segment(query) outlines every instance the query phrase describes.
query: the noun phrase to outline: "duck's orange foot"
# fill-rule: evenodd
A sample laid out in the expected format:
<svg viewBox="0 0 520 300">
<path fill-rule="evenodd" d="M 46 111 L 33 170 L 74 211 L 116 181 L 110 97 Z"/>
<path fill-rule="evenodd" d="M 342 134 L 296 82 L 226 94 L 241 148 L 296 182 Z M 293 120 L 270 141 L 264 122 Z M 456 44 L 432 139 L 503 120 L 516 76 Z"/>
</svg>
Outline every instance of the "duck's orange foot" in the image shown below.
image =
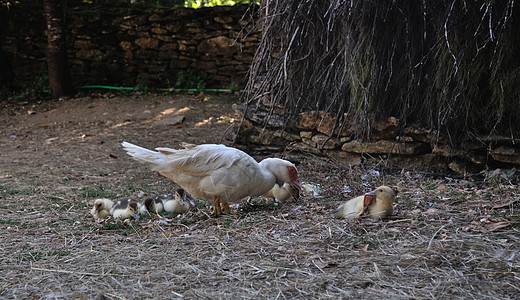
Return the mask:
<svg viewBox="0 0 520 300">
<path fill-rule="evenodd" d="M 213 212 L 212 217 L 217 217 L 222 213 L 221 209 L 221 205 L 220 200 L 218 197 L 213 197 Z"/>
<path fill-rule="evenodd" d="M 222 209 L 220 210 L 224 213 L 229 213 L 230 209 L 229 203 L 227 202 L 221 202 Z"/>
</svg>

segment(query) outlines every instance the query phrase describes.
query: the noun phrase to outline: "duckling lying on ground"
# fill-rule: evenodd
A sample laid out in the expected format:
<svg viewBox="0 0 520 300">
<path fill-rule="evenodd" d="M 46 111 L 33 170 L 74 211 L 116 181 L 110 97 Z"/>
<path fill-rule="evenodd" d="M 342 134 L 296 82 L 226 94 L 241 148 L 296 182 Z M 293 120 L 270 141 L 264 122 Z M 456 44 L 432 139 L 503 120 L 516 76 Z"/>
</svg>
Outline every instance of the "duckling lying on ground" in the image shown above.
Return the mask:
<svg viewBox="0 0 520 300">
<path fill-rule="evenodd" d="M 119 219 L 119 218 L 123 219 L 130 218 L 139 219 L 139 209 L 137 201 L 133 199 L 121 199 L 116 202 L 110 211 L 114 219 Z"/>
<path fill-rule="evenodd" d="M 173 212 L 182 213 L 187 212 L 190 208 L 190 206 L 195 206 L 196 204 L 194 199 L 190 194 L 186 193 L 184 189 L 180 188 L 176 192 L 174 197 L 171 197 L 164 202 L 164 210 L 168 212 Z"/>
<path fill-rule="evenodd" d="M 397 191 L 387 186 L 379 186 L 377 189 L 366 194 L 352 199 L 340 205 L 334 214 L 335 217 L 342 218 L 352 219 L 361 217 L 366 214 L 369 218 L 385 218 L 393 213 L 393 209 L 392 204 L 396 197 Z"/>
<path fill-rule="evenodd" d="M 279 201 L 285 201 L 291 197 L 293 197 L 293 199 L 298 200 L 300 195 L 299 194 L 300 190 L 296 188 L 289 183 L 284 183 L 282 187 L 277 183 L 275 183 L 275 184 L 271 190 L 264 195 L 264 197 L 271 198 L 273 198 Z"/>
<path fill-rule="evenodd" d="M 143 205 L 141 205 L 139 209 L 139 213 L 143 214 L 146 213 L 152 213 L 157 214 L 164 211 L 164 206 L 163 199 L 159 196 L 155 196 L 145 200 Z"/>
<path fill-rule="evenodd" d="M 96 219 L 103 219 L 109 216 L 110 215 L 110 211 L 114 204 L 114 202 L 109 199 L 103 198 L 95 199 L 93 207 L 90 213 L 91 213 L 95 220 Z"/>
</svg>

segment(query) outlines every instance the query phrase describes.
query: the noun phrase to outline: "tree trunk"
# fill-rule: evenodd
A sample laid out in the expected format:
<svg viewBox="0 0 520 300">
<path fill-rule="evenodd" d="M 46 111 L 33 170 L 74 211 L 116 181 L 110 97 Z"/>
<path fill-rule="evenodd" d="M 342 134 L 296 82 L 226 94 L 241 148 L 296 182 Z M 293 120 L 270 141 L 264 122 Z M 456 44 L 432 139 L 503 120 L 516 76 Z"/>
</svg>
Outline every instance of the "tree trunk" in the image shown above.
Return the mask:
<svg viewBox="0 0 520 300">
<path fill-rule="evenodd" d="M 53 97 L 70 96 L 73 90 L 72 83 L 67 63 L 66 40 L 64 26 L 62 4 L 61 0 L 43 0 L 47 27 L 48 48 L 47 55 L 48 73 L 50 90 Z"/>
</svg>

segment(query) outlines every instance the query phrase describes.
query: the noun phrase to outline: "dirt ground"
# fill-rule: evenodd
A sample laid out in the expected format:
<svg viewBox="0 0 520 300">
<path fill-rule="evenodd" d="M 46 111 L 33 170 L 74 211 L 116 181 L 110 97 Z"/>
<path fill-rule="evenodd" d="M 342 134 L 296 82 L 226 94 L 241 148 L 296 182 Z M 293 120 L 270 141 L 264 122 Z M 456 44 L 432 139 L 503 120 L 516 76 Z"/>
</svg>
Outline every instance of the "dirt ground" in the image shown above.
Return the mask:
<svg viewBox="0 0 520 300">
<path fill-rule="evenodd" d="M 164 214 L 162 219 L 145 217 L 136 222 L 96 222 L 89 214 L 93 200 L 100 197 L 117 198 L 130 197 L 140 200 L 177 189 L 177 185 L 134 161 L 122 149 L 120 142 L 126 141 L 150 148 L 163 146 L 176 147 L 183 141 L 191 143 L 232 143 L 226 138 L 234 116 L 231 107 L 237 100 L 231 96 L 173 96 L 157 95 L 118 97 L 101 95 L 40 104 L 2 104 L 0 115 L 0 263 L 0 299 L 236 299 L 240 298 L 297 299 L 379 298 L 398 299 L 518 299 L 520 292 L 520 192 L 518 188 L 518 173 L 513 170 L 495 171 L 475 180 L 435 175 L 411 170 L 393 171 L 352 166 L 306 154 L 291 153 L 290 159 L 297 165 L 302 181 L 314 186 L 314 191 L 304 194 L 299 201 L 276 203 L 260 198 L 244 200 L 228 215 L 210 219 L 211 206 L 208 201 L 200 200 L 198 206 L 186 214 Z M 380 221 L 364 219 L 352 221 L 335 219 L 330 215 L 338 205 L 383 183 L 397 186 L 399 190 L 394 217 Z"/>
</svg>

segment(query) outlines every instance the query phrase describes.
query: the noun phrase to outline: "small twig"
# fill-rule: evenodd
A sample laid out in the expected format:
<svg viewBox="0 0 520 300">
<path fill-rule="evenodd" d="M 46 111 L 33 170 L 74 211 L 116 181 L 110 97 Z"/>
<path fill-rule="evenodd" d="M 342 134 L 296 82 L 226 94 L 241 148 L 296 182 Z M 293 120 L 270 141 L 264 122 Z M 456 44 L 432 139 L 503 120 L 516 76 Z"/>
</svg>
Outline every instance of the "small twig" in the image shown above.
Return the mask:
<svg viewBox="0 0 520 300">
<path fill-rule="evenodd" d="M 390 224 L 402 222 L 413 221 L 413 219 L 398 219 L 400 220 L 395 220 L 389 221 L 383 224 Z"/>
<path fill-rule="evenodd" d="M 318 266 L 315 262 L 314 260 L 311 260 L 314 265 L 315 266 L 323 273 L 325 273 L 325 271 L 323 271 L 323 269 Z"/>
<path fill-rule="evenodd" d="M 80 272 L 64 270 L 57 270 L 34 267 L 31 267 L 31 270 L 35 270 L 48 272 L 52 272 L 63 273 L 80 275 L 97 276 L 106 276 L 109 274 L 102 273 L 98 273 Z"/>
<path fill-rule="evenodd" d="M 184 224 L 180 223 L 171 223 L 171 225 L 176 225 L 184 227 L 188 230 L 190 230 L 190 227 Z"/>
<path fill-rule="evenodd" d="M 374 261 L 373 263 L 375 272 L 378 278 L 381 277 L 381 273 L 376 263 Z"/>
<path fill-rule="evenodd" d="M 235 124 L 233 123 L 229 125 L 221 136 L 219 142 L 219 144 L 222 144 L 222 142 L 225 137 L 225 136 L 228 132 Z"/>
<path fill-rule="evenodd" d="M 431 249 L 431 245 L 433 241 L 436 236 L 446 225 L 442 225 L 433 235 L 428 244 L 427 250 L 430 250 Z"/>
<path fill-rule="evenodd" d="M 139 233 L 138 233 L 136 229 L 133 225 L 131 221 L 129 224 L 140 239 L 142 239 L 142 238 Z"/>
<path fill-rule="evenodd" d="M 177 297 L 183 298 L 185 296 L 174 291 L 171 291 L 171 293 L 175 295 Z"/>
<path fill-rule="evenodd" d="M 66 201 L 67 200 L 66 198 L 54 195 L 46 194 L 41 194 L 42 197 L 54 198 Z"/>
</svg>

